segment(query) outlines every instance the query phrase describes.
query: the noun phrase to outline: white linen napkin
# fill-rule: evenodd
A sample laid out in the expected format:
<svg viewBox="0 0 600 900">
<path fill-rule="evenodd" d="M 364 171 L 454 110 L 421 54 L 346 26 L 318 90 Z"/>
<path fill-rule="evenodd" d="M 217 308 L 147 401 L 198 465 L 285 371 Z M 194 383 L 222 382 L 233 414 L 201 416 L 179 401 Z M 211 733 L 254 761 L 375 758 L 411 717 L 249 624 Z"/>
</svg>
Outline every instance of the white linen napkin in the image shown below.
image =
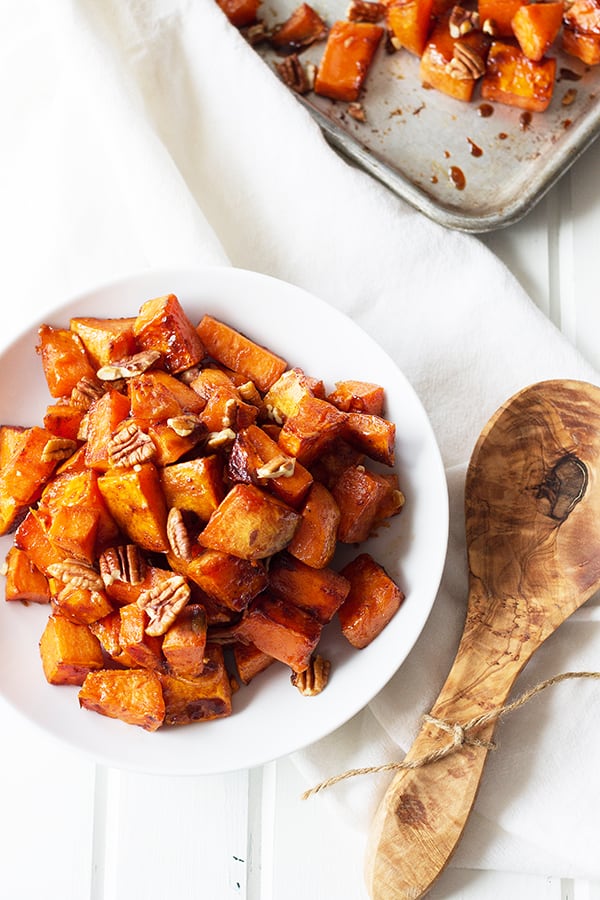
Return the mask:
<svg viewBox="0 0 600 900">
<path fill-rule="evenodd" d="M 228 22 L 212 0 L 23 0 L 4 8 L 0 58 L 0 98 L 6 130 L 0 149 L 4 302 L 0 314 L 5 339 L 73 293 L 130 271 L 170 265 L 231 264 L 276 276 L 306 288 L 350 315 L 390 353 L 415 387 L 430 416 L 447 469 L 451 499 L 451 536 L 442 588 L 424 632 L 400 671 L 369 707 L 330 737 L 293 757 L 310 785 L 355 765 L 374 765 L 401 757 L 447 674 L 462 626 L 466 594 L 462 491 L 466 464 L 477 435 L 493 411 L 521 386 L 550 377 L 599 379 L 534 306 L 507 270 L 475 239 L 439 228 L 331 151 L 313 121 Z M 600 877 L 596 799 L 600 792 L 600 769 L 596 761 L 600 726 L 590 713 L 599 687 L 571 681 L 540 696 L 499 726 L 500 749 L 490 760 L 474 815 L 452 864 L 567 876 Z M 560 671 L 600 668 L 600 617 L 591 603 L 550 639 L 517 682 L 520 690 Z M 342 784 L 319 797 L 365 831 L 389 776 L 375 776 Z"/>
</svg>

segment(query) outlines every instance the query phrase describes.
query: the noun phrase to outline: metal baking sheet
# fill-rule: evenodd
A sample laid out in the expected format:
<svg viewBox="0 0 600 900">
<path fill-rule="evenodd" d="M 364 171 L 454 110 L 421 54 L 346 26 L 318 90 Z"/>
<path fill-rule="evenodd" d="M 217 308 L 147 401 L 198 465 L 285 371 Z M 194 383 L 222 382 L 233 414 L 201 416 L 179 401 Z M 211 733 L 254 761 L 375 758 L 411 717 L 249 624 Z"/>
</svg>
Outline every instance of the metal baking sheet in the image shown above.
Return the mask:
<svg viewBox="0 0 600 900">
<path fill-rule="evenodd" d="M 480 100 L 477 88 L 471 103 L 460 102 L 421 85 L 419 77 L 419 59 L 405 50 L 389 54 L 381 42 L 361 97 L 367 120 L 360 123 L 347 114 L 347 104 L 310 93 L 297 99 L 307 107 L 332 145 L 432 219 L 452 229 L 481 233 L 512 224 L 528 212 L 600 132 L 600 66 L 593 68 L 553 48 L 551 55 L 557 58 L 557 81 L 550 107 L 543 113 L 524 115 L 522 110 Z M 298 0 L 264 0 L 260 16 L 269 28 L 285 20 L 298 5 Z M 313 6 L 329 24 L 346 17 L 348 0 L 321 0 Z M 319 42 L 301 53 L 301 59 L 318 65 L 325 43 Z M 255 48 L 271 68 L 282 58 L 264 42 Z"/>
</svg>

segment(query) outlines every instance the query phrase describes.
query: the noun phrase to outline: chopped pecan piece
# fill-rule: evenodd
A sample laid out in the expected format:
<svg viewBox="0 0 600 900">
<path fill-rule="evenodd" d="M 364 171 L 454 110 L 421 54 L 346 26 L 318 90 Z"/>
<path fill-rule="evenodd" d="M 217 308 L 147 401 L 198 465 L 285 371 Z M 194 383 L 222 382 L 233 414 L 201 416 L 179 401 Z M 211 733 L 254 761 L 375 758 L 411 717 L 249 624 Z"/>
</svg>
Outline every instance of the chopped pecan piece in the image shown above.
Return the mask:
<svg viewBox="0 0 600 900">
<path fill-rule="evenodd" d="M 476 79 L 485 74 L 486 69 L 484 60 L 478 52 L 464 42 L 457 40 L 454 45 L 454 55 L 452 60 L 448 63 L 447 70 L 452 77 L 462 80 Z"/>
<path fill-rule="evenodd" d="M 292 457 L 285 456 L 282 454 L 278 454 L 256 470 L 256 475 L 258 479 L 270 479 L 283 477 L 285 478 L 292 477 L 294 473 L 296 460 Z"/>
<path fill-rule="evenodd" d="M 98 378 L 104 381 L 113 381 L 125 378 L 125 379 L 134 377 L 148 370 L 159 359 L 161 355 L 158 351 L 152 350 L 145 350 L 114 363 L 101 367 L 96 373 Z"/>
<path fill-rule="evenodd" d="M 101 577 L 93 566 L 80 560 L 73 558 L 67 558 L 59 563 L 51 564 L 48 568 L 49 574 L 63 584 L 73 589 L 102 590 L 104 587 L 104 583 Z"/>
<path fill-rule="evenodd" d="M 212 432 L 208 434 L 206 446 L 211 449 L 222 449 L 234 441 L 236 436 L 235 432 L 230 428 L 225 428 L 218 432 Z"/>
<path fill-rule="evenodd" d="M 145 561 L 140 552 L 139 548 L 134 544 L 125 545 L 109 548 L 102 553 L 99 559 L 100 574 L 106 587 L 117 580 L 134 585 L 141 583 L 144 577 L 146 568 Z"/>
<path fill-rule="evenodd" d="M 347 110 L 348 114 L 355 120 L 361 122 L 366 122 L 366 118 L 367 119 L 365 110 L 362 104 L 358 102 L 353 102 L 348 105 Z"/>
<path fill-rule="evenodd" d="M 169 510 L 167 521 L 167 536 L 172 550 L 175 555 L 188 563 L 192 558 L 191 545 L 181 510 L 174 507 Z"/>
<path fill-rule="evenodd" d="M 149 636 L 159 636 L 165 633 L 174 621 L 181 610 L 187 603 L 191 594 L 189 585 L 181 575 L 173 575 L 168 580 L 157 586 L 141 593 L 136 604 L 148 614 L 149 622 L 145 630 Z"/>
<path fill-rule="evenodd" d="M 478 30 L 480 26 L 479 13 L 475 10 L 468 10 L 459 5 L 455 5 L 451 11 L 449 19 L 449 27 L 450 35 L 454 38 L 459 38 L 473 30 Z"/>
<path fill-rule="evenodd" d="M 286 85 L 300 95 L 308 93 L 314 87 L 314 77 L 316 73 L 315 67 L 311 64 L 303 65 L 297 54 L 293 53 L 288 56 L 280 63 L 274 65 L 281 79 Z"/>
<path fill-rule="evenodd" d="M 271 33 L 263 21 L 259 21 L 249 26 L 240 29 L 240 32 L 251 46 L 256 46 L 264 41 L 269 40 Z"/>
<path fill-rule="evenodd" d="M 199 428 L 202 423 L 200 418 L 193 414 L 186 414 L 179 416 L 167 419 L 167 424 L 179 437 L 186 437 L 192 434 L 195 430 Z"/>
<path fill-rule="evenodd" d="M 383 3 L 372 0 L 351 0 L 348 7 L 346 17 L 349 21 L 358 22 L 366 22 L 375 23 L 379 21 L 383 18 L 385 11 L 385 7 Z"/>
<path fill-rule="evenodd" d="M 42 451 L 41 459 L 43 462 L 58 461 L 66 459 L 72 455 L 77 448 L 77 442 L 67 438 L 54 437 L 48 440 Z"/>
<path fill-rule="evenodd" d="M 155 457 L 156 449 L 152 440 L 136 423 L 130 422 L 113 434 L 109 442 L 108 451 L 110 462 L 115 466 L 132 467 Z"/>
<path fill-rule="evenodd" d="M 331 668 L 331 662 L 318 655 L 311 657 L 310 663 L 307 669 L 299 673 L 294 672 L 291 676 L 291 683 L 305 696 L 314 696 L 320 693 L 326 686 L 328 681 Z"/>
</svg>

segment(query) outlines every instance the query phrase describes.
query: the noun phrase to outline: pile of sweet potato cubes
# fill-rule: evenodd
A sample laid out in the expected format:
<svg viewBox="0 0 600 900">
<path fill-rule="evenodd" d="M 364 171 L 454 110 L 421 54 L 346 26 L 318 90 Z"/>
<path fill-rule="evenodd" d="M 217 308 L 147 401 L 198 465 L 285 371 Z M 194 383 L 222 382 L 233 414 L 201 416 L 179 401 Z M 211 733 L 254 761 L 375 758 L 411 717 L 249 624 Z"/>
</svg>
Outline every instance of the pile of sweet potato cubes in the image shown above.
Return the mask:
<svg viewBox="0 0 600 900">
<path fill-rule="evenodd" d="M 379 45 L 384 43 L 390 53 L 399 49 L 420 57 L 419 73 L 422 84 L 462 101 L 472 101 L 476 85 L 482 98 L 533 112 L 543 112 L 551 104 L 558 68 L 552 51 L 557 47 L 588 65 L 600 64 L 600 0 L 451 0 L 349 0 L 346 18 L 327 23 L 312 4 L 301 3 L 288 18 L 269 31 L 261 27 L 261 0 L 216 0 L 234 25 L 242 30 L 252 42 L 266 41 L 284 57 L 276 67 L 284 81 L 301 95 L 313 90 L 319 95 L 353 104 L 359 100 Z M 325 42 L 319 65 L 304 65 L 301 53 L 317 42 Z"/>
<path fill-rule="evenodd" d="M 43 670 L 49 683 L 78 685 L 81 706 L 148 730 L 231 715 L 233 692 L 272 664 L 287 666 L 293 684 L 305 695 L 317 694 L 326 686 L 330 664 L 316 652 L 323 628 L 337 615 L 343 635 L 358 649 L 370 643 L 392 618 L 405 597 L 380 564 L 363 550 L 336 572 L 334 554 L 339 543 L 358 545 L 404 506 L 394 466 L 395 425 L 384 418 L 384 387 L 360 381 L 339 381 L 328 395 L 324 384 L 223 322 L 206 314 L 195 326 L 174 294 L 144 301 L 136 316 L 125 318 L 72 317 L 68 327 L 40 326 L 38 349 L 51 398 L 41 426 L 0 425 L 0 533 L 16 532 L 5 562 L 6 600 L 49 604 L 49 617 L 39 643 Z"/>
</svg>

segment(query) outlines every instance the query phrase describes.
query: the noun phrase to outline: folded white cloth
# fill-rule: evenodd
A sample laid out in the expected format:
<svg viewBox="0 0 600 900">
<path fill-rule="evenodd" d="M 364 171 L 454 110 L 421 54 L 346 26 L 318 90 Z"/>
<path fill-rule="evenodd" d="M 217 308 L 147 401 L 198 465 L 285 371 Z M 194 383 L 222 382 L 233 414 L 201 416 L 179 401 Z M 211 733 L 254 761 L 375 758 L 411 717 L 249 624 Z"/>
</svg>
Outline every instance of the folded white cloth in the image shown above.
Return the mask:
<svg viewBox="0 0 600 900">
<path fill-rule="evenodd" d="M 373 765 L 401 757 L 446 676 L 462 626 L 466 594 L 462 493 L 466 463 L 479 431 L 496 408 L 523 385 L 550 377 L 599 378 L 534 306 L 507 270 L 476 239 L 437 227 L 331 151 L 310 117 L 226 20 L 214 0 L 23 0 L 4 8 L 0 60 L 0 99 L 6 131 L 0 149 L 4 302 L 0 314 L 5 338 L 72 293 L 127 272 L 168 265 L 230 264 L 274 275 L 306 288 L 353 317 L 393 357 L 415 387 L 430 416 L 447 469 L 451 499 L 451 535 L 442 588 L 424 632 L 400 671 L 369 707 L 327 739 L 293 757 L 310 785 L 355 765 Z M 492 755 L 472 820 L 452 864 L 600 878 L 596 798 L 600 792 L 600 771 L 596 759 L 600 726 L 590 713 L 598 688 L 592 683 L 568 682 L 536 699 L 500 726 L 500 750 Z M 518 681 L 520 690 L 558 671 L 600 667 L 600 617 L 593 606 L 577 614 L 543 647 Z M 316 801 L 335 804 L 364 831 L 389 777 L 380 775 L 341 784 Z"/>
</svg>

